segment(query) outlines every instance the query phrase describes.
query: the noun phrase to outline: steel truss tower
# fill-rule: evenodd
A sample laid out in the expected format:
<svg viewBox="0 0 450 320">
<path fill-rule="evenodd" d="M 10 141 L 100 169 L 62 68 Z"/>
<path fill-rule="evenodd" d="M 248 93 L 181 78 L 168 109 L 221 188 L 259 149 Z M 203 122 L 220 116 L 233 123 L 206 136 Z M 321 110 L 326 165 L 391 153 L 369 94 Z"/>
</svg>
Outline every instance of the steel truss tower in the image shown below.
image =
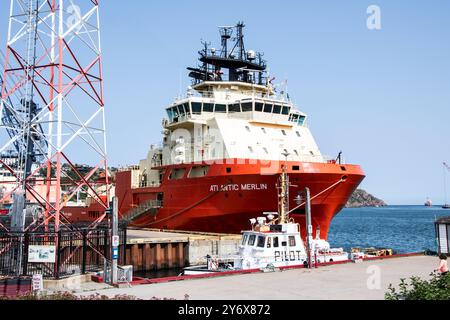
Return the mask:
<svg viewBox="0 0 450 320">
<path fill-rule="evenodd" d="M 64 209 L 82 191 L 104 208 L 108 207 L 108 184 L 104 98 L 103 93 L 102 60 L 100 35 L 99 0 L 11 0 L 9 24 L 1 91 L 0 166 L 7 169 L 14 180 L 14 187 L 0 196 L 0 206 L 22 195 L 22 201 L 16 201 L 14 210 L 23 215 L 24 224 L 26 211 L 31 206 L 41 208 L 41 218 L 23 226 L 23 230 L 35 230 L 39 228 L 52 226 L 56 232 L 64 225 L 71 226 Z M 92 169 L 87 171 L 81 170 L 77 163 L 90 163 Z M 101 215 L 91 226 L 97 225 L 106 215 Z M 16 154 L 15 161 L 11 161 L 11 154 Z M 0 228 L 7 229 L 4 225 L 0 224 Z"/>
</svg>

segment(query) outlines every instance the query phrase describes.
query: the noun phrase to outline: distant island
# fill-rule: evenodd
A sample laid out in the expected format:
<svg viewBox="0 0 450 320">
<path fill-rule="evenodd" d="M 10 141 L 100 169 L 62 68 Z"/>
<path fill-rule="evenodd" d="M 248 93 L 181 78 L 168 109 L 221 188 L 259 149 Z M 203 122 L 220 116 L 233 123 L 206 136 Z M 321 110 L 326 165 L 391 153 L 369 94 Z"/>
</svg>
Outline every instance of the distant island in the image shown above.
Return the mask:
<svg viewBox="0 0 450 320">
<path fill-rule="evenodd" d="M 352 195 L 348 201 L 346 205 L 347 208 L 368 207 L 380 207 L 387 206 L 387 205 L 383 200 L 379 199 L 372 195 L 361 189 L 357 189 Z"/>
</svg>

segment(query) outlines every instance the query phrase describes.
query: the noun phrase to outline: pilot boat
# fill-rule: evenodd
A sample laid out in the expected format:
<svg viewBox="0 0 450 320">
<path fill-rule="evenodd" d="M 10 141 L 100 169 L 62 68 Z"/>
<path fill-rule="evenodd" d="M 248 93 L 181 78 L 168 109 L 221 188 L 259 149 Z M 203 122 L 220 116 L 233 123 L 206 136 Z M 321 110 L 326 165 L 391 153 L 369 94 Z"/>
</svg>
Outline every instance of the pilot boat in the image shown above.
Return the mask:
<svg viewBox="0 0 450 320">
<path fill-rule="evenodd" d="M 317 230 L 315 240 L 310 237 L 302 238 L 300 225 L 289 217 L 288 199 L 289 181 L 285 165 L 280 176 L 279 212 L 265 212 L 264 216 L 250 219 L 251 230 L 242 231 L 242 238 L 238 253 L 234 255 L 222 256 L 206 256 L 207 264 L 199 266 L 192 266 L 184 268 L 182 275 L 191 275 L 223 272 L 235 270 L 248 270 L 259 269 L 263 271 L 279 269 L 285 267 L 306 267 L 324 263 L 336 262 L 349 260 L 349 254 L 341 248 L 331 248 L 328 242 L 320 237 L 320 230 Z M 307 231 L 313 228 L 307 226 Z"/>
</svg>

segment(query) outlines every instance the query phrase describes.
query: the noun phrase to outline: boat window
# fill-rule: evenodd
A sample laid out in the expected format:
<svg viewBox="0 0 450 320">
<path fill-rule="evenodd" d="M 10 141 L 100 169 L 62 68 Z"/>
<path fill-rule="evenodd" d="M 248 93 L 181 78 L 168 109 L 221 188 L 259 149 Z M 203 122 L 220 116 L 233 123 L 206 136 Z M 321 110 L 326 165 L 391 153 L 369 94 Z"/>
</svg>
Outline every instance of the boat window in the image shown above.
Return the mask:
<svg viewBox="0 0 450 320">
<path fill-rule="evenodd" d="M 166 109 L 169 120 L 169 122 L 173 122 L 174 118 L 174 113 L 172 109 L 173 108 L 169 108 L 167 109 Z"/>
<path fill-rule="evenodd" d="M 216 104 L 215 107 L 215 112 L 226 113 L 226 105 L 220 104 Z"/>
<path fill-rule="evenodd" d="M 283 106 L 282 110 L 282 114 L 284 115 L 288 115 L 290 111 L 290 107 L 284 106 Z"/>
<path fill-rule="evenodd" d="M 183 106 L 186 114 L 190 115 L 189 103 L 188 105 L 188 103 L 184 103 Z"/>
<path fill-rule="evenodd" d="M 201 114 L 201 103 L 193 102 L 191 104 L 192 109 L 192 113 L 195 114 Z"/>
<path fill-rule="evenodd" d="M 209 170 L 209 166 L 200 166 L 196 167 L 192 167 L 189 173 L 188 177 L 191 178 L 195 178 L 202 177 L 206 176 Z"/>
<path fill-rule="evenodd" d="M 240 105 L 238 104 L 231 104 L 233 105 L 229 105 L 229 112 L 241 112 Z"/>
<path fill-rule="evenodd" d="M 253 246 L 255 242 L 256 235 L 250 235 L 249 237 L 248 244 L 249 246 Z"/>
<path fill-rule="evenodd" d="M 299 125 L 303 126 L 306 118 L 305 116 L 300 116 L 298 122 Z"/>
<path fill-rule="evenodd" d="M 255 111 L 262 112 L 263 110 L 263 103 L 257 102 L 255 104 Z"/>
<path fill-rule="evenodd" d="M 269 113 L 273 112 L 272 111 L 272 109 L 273 105 L 271 104 L 265 104 L 264 108 L 264 112 Z"/>
<path fill-rule="evenodd" d="M 275 114 L 280 114 L 281 112 L 281 106 L 279 105 L 274 105 L 273 112 Z"/>
<path fill-rule="evenodd" d="M 279 239 L 278 237 L 274 237 L 273 240 L 273 247 L 275 248 L 279 247 Z"/>
<path fill-rule="evenodd" d="M 273 238 L 269 237 L 267 239 L 267 245 L 266 246 L 267 248 L 271 248 L 272 243 L 272 239 Z"/>
<path fill-rule="evenodd" d="M 259 247 L 264 248 L 265 244 L 265 237 L 263 236 L 258 236 L 257 247 Z"/>
<path fill-rule="evenodd" d="M 253 110 L 253 106 L 252 102 L 245 102 L 247 103 L 242 103 L 242 112 L 248 112 Z"/>
<path fill-rule="evenodd" d="M 213 107 L 215 106 L 211 103 L 204 103 L 203 106 L 203 112 L 213 112 Z"/>
<path fill-rule="evenodd" d="M 180 106 L 177 106 L 179 116 L 180 115 L 184 115 L 185 113 L 185 111 L 183 105 L 178 105 Z"/>
<path fill-rule="evenodd" d="M 295 236 L 289 236 L 289 246 L 291 247 L 295 247 L 296 245 Z"/>
<path fill-rule="evenodd" d="M 181 179 L 183 178 L 186 171 L 186 168 L 176 168 L 178 169 L 173 169 L 169 176 L 169 180 L 176 180 Z"/>
<path fill-rule="evenodd" d="M 244 245 L 246 244 L 248 237 L 248 236 L 246 233 L 244 236 L 241 244 Z"/>
<path fill-rule="evenodd" d="M 292 114 L 291 121 L 295 123 L 299 122 L 298 121 L 299 115 L 297 114 Z"/>
</svg>

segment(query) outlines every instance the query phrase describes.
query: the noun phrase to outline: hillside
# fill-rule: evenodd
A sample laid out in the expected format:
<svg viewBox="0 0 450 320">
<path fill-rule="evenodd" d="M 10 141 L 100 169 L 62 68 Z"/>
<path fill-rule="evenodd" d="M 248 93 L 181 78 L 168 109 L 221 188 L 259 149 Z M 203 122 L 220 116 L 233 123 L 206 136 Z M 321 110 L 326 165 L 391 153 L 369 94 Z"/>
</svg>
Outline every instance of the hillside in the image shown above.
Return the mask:
<svg viewBox="0 0 450 320">
<path fill-rule="evenodd" d="M 366 207 L 387 206 L 387 205 L 383 200 L 379 199 L 372 195 L 361 189 L 357 189 L 352 195 L 346 205 L 347 208 L 364 207 Z"/>
</svg>

